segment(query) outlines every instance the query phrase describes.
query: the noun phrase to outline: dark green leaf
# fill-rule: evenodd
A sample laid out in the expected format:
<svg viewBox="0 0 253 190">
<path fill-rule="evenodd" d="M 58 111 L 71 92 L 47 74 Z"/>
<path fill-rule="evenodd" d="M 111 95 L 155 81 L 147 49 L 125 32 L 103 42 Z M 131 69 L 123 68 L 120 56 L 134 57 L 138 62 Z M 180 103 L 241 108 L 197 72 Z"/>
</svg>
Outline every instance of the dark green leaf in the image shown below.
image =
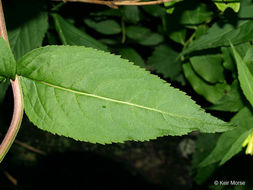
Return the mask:
<svg viewBox="0 0 253 190">
<path fill-rule="evenodd" d="M 199 76 L 200 76 L 206 81 L 211 83 L 224 82 L 224 79 L 223 68 L 221 64 L 222 58 L 221 60 L 221 55 L 203 55 L 201 56 L 195 56 L 190 58 L 190 61 L 193 67 L 193 68 Z"/>
<path fill-rule="evenodd" d="M 73 25 L 64 20 L 62 17 L 57 14 L 53 14 L 52 16 L 54 20 L 56 29 L 59 35 L 61 40 L 64 45 L 77 45 L 95 48 L 96 49 L 105 50 L 106 52 L 107 48 L 106 46 L 87 34 L 83 31 L 77 28 Z"/>
<path fill-rule="evenodd" d="M 169 33 L 169 38 L 176 42 L 182 44 L 183 46 L 185 42 L 186 34 L 187 30 L 185 29 L 180 29 L 182 30 L 173 31 Z"/>
<path fill-rule="evenodd" d="M 156 47 L 150 58 L 149 56 L 148 63 L 148 64 L 152 66 L 156 71 L 157 72 L 163 74 L 163 75 L 165 78 L 169 78 L 172 80 L 176 80 L 174 79 L 178 76 L 182 69 L 182 65 L 178 56 L 180 54 L 170 48 L 169 46 L 165 45 L 159 45 L 161 46 Z"/>
<path fill-rule="evenodd" d="M 36 48 L 41 46 L 46 33 L 48 29 L 48 16 L 46 12 L 40 12 L 32 18 L 26 21 L 21 25 L 15 28 L 8 30 L 8 35 L 10 43 L 11 48 L 15 56 L 16 60 L 17 60 L 21 57 L 26 53 Z"/>
<path fill-rule="evenodd" d="M 174 19 L 178 21 L 181 25 L 185 25 L 190 27 L 193 25 L 198 25 L 203 23 L 208 22 L 211 20 L 213 13 L 211 12 L 206 4 L 204 4 L 197 0 L 189 0 L 185 2 L 181 2 L 176 4 L 174 12 L 172 14 L 172 20 Z"/>
<path fill-rule="evenodd" d="M 112 35 L 117 34 L 121 32 L 121 26 L 114 20 L 108 20 L 97 22 L 94 21 L 90 19 L 84 19 L 85 24 L 86 24 L 90 27 L 97 31 L 98 32 L 102 34 L 108 35 Z"/>
<path fill-rule="evenodd" d="M 241 8 L 238 14 L 239 15 L 237 15 L 230 13 L 224 18 L 222 19 L 218 22 L 212 25 L 212 27 L 208 30 L 206 34 L 202 36 L 197 40 L 196 40 L 192 43 L 190 45 L 184 52 L 185 54 L 194 51 L 223 46 L 229 46 L 229 40 L 235 45 L 251 41 L 253 38 L 253 19 L 252 21 L 253 15 L 253 6 L 250 0 L 244 0 L 246 1 L 242 1 Z"/>
<path fill-rule="evenodd" d="M 0 38 L 0 76 L 2 76 L 8 78 L 15 79 L 16 71 L 16 62 L 14 57 L 8 45 L 4 39 L 2 38 Z"/>
<path fill-rule="evenodd" d="M 138 7 L 136 6 L 124 6 L 123 9 L 123 16 L 124 20 L 125 20 L 130 23 L 135 24 L 137 24 L 140 20 L 140 12 Z"/>
<path fill-rule="evenodd" d="M 249 69 L 247 65 L 242 59 L 241 57 L 236 50 L 232 44 L 231 44 L 234 56 L 236 61 L 238 73 L 238 77 L 239 79 L 240 85 L 244 94 L 248 100 L 251 104 L 253 107 L 253 76 Z"/>
<path fill-rule="evenodd" d="M 147 28 L 139 26 L 130 26 L 126 28 L 126 33 L 127 37 L 131 39 L 136 41 L 142 45 L 148 46 L 157 45 L 163 41 L 165 41 L 164 40 L 163 36 L 157 33 L 152 32 L 152 31 Z"/>
<path fill-rule="evenodd" d="M 252 130 L 253 117 L 252 113 L 249 109 L 245 107 L 237 114 L 232 118 L 231 122 L 237 125 L 238 126 L 234 130 L 223 133 L 220 137 L 215 147 L 211 153 L 210 152 L 209 156 L 204 159 L 199 166 L 202 167 L 218 162 L 221 162 L 218 164 L 222 165 L 223 164 L 231 158 L 242 150 L 242 144 L 244 140 L 245 140 Z"/>
<path fill-rule="evenodd" d="M 233 62 L 235 62 L 233 54 L 231 47 L 223 47 L 221 48 L 222 52 L 222 55 L 224 62 L 223 64 L 225 68 L 234 72 L 236 67 L 235 63 Z M 241 57 L 244 57 L 246 54 L 248 50 L 251 46 L 249 42 L 241 44 L 240 44 L 236 46 L 235 47 L 235 48 Z"/>
<path fill-rule="evenodd" d="M 123 48 L 119 50 L 119 54 L 123 57 L 121 58 L 128 59 L 131 63 L 132 61 L 135 65 L 139 65 L 139 66 L 144 68 L 146 67 L 143 59 L 140 55 L 135 49 L 131 48 Z"/>
<path fill-rule="evenodd" d="M 149 14 L 155 17 L 161 17 L 165 15 L 166 14 L 166 10 L 165 8 L 160 6 L 161 5 L 150 5 L 146 6 L 142 6 L 142 9 Z"/>
<path fill-rule="evenodd" d="M 241 93 L 238 81 L 236 80 L 232 83 L 231 88 L 231 89 L 219 100 L 213 105 L 207 109 L 223 111 L 236 112 L 240 110 L 244 105 L 243 99 L 243 95 Z"/>
<path fill-rule="evenodd" d="M 215 103 L 224 96 L 229 89 L 229 87 L 228 85 L 224 83 L 213 85 L 208 84 L 204 82 L 201 78 L 199 78 L 193 70 L 190 64 L 188 63 L 187 63 L 183 65 L 183 69 L 185 76 L 190 83 L 194 90 L 199 94 L 205 97 L 205 99 L 212 103 Z"/>
</svg>

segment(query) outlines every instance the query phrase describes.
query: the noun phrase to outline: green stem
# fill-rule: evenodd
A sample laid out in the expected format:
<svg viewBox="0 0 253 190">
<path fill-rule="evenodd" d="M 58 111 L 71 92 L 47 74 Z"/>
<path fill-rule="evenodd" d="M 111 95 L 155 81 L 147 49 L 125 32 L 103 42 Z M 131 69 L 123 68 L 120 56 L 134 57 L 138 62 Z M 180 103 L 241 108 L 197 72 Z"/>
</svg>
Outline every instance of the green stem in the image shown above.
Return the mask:
<svg viewBox="0 0 253 190">
<path fill-rule="evenodd" d="M 125 29 L 126 31 L 125 26 L 125 22 L 123 17 L 121 20 L 121 22 L 122 34 L 122 38 L 121 43 L 124 44 L 126 40 L 126 33 Z"/>
<path fill-rule="evenodd" d="M 8 130 L 0 146 L 0 163 L 1 163 L 7 153 L 13 142 L 19 130 L 23 115 L 23 103 L 21 87 L 20 85 L 18 76 L 16 76 L 15 80 L 10 80 L 12 85 L 14 100 L 14 108 L 12 120 Z M 0 1 L 0 37 L 3 37 L 6 42 L 9 43 L 6 28 L 1 0 Z"/>
</svg>

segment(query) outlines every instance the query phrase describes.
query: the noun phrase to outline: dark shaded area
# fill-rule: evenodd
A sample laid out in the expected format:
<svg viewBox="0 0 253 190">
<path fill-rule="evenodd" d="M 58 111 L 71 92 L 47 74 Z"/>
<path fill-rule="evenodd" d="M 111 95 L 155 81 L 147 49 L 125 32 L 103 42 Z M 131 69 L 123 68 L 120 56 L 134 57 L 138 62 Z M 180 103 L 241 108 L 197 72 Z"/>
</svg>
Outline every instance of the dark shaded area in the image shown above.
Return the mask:
<svg viewBox="0 0 253 190">
<path fill-rule="evenodd" d="M 178 137 L 165 137 L 156 139 L 149 142 L 128 142 L 124 144 L 101 145 L 79 142 L 66 138 L 53 135 L 38 129 L 30 123 L 27 117 L 25 117 L 20 132 L 17 137 L 18 140 L 32 147 L 46 152 L 46 155 L 41 155 L 30 150 L 22 145 L 15 143 L 0 167 L 0 189 L 12 190 L 73 189 L 99 189 L 122 190 L 129 189 L 166 190 L 203 190 L 212 185 L 214 180 L 224 180 L 229 179 L 242 180 L 246 180 L 249 187 L 252 180 L 252 157 L 242 154 L 232 159 L 218 170 L 211 179 L 201 186 L 197 185 L 194 181 L 194 177 L 190 175 L 192 155 L 194 151 L 194 145 L 198 132 L 194 132 L 188 136 Z M 16 28 L 41 10 L 45 10 L 42 1 L 36 0 L 37 4 L 35 6 L 34 0 L 25 0 L 19 1 L 9 0 L 3 2 L 6 10 L 6 14 L 7 25 L 9 29 Z M 101 11 L 109 8 L 106 7 L 80 3 L 67 3 L 60 8 L 59 13 L 65 18 L 75 22 L 74 24 L 95 38 L 100 39 L 101 35 L 88 27 L 84 27 L 83 19 L 90 15 L 91 10 Z M 5 134 L 8 125 L 11 119 L 13 104 L 11 88 L 9 88 L 3 104 L 0 106 L 1 120 L 2 125 L 0 131 L 2 135 Z M 110 47 L 113 52 L 117 52 L 117 49 L 121 47 L 134 47 L 141 55 L 145 59 L 152 54 L 154 47 L 144 47 L 129 39 L 123 44 L 120 43 Z M 172 82 L 172 86 L 180 89 L 188 94 L 200 105 L 204 108 L 212 105 L 201 96 L 196 94 L 188 83 L 184 86 L 177 82 Z M 142 18 L 145 18 L 141 24 L 156 32 L 162 27 L 161 18 L 149 17 L 148 14 L 143 12 Z M 50 29 L 44 41 L 44 45 L 51 44 L 60 44 L 60 41 L 55 30 L 51 17 L 49 17 Z M 193 10 L 200 1 L 190 1 L 186 3 L 184 2 L 178 4 L 177 7 L 184 5 L 172 18 L 179 18 L 184 9 Z M 227 121 L 228 122 L 235 113 L 212 111 L 212 114 Z M 178 51 L 182 51 L 182 46 L 172 41 L 166 34 L 164 43 L 168 44 Z M 193 52 L 191 55 L 214 54 L 219 53 L 218 49 Z M 224 16 L 229 18 L 233 21 L 235 15 L 229 9 Z M 170 28 L 172 32 L 182 29 L 183 26 L 173 25 L 174 28 Z M 6 172 L 16 179 L 18 183 L 16 186 L 6 173 Z M 120 41 L 122 36 L 120 34 L 110 37 Z M 53 3 L 47 3 L 51 6 L 47 9 L 54 12 L 51 8 Z M 120 23 L 121 18 L 113 18 Z M 171 83 L 171 81 L 160 76 L 158 76 Z M 24 6 L 28 11 L 23 11 Z M 211 9 L 217 10 L 211 5 Z M 173 20 L 174 24 L 179 20 Z M 132 24 L 126 23 L 126 26 Z"/>
</svg>

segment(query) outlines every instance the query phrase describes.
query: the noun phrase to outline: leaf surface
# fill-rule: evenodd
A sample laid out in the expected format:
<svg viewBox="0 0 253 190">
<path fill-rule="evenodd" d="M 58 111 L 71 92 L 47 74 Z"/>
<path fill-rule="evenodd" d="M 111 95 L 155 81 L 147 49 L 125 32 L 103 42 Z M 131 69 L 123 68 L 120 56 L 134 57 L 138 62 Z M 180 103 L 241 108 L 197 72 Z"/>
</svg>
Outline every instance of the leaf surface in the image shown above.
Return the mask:
<svg viewBox="0 0 253 190">
<path fill-rule="evenodd" d="M 232 112 L 236 112 L 243 108 L 244 106 L 244 99 L 243 94 L 242 94 L 240 89 L 239 82 L 236 80 L 235 80 L 230 87 L 232 88 L 220 99 L 213 105 L 207 109 L 213 110 L 226 111 Z"/>
<path fill-rule="evenodd" d="M 237 1 L 239 0 L 227 0 L 225 4 L 222 0 L 215 0 L 215 4 L 219 10 L 221 10 L 223 12 L 228 8 L 230 8 L 234 10 L 236 12 L 238 12 L 240 8 L 240 2 Z"/>
<path fill-rule="evenodd" d="M 42 44 L 43 39 L 48 29 L 48 16 L 46 12 L 41 12 L 36 15 L 23 23 L 23 24 L 16 28 L 8 30 L 8 36 L 10 43 L 11 48 L 17 61 L 20 58 L 25 54 L 30 51 L 41 46 Z"/>
<path fill-rule="evenodd" d="M 196 51 L 210 48 L 214 48 L 222 46 L 229 46 L 229 39 L 235 46 L 242 43 L 251 41 L 253 38 L 253 23 L 252 19 L 253 15 L 253 3 L 249 0 L 245 0 L 241 2 L 241 7 L 239 13 L 237 14 L 229 12 L 218 22 L 214 23 L 207 31 L 207 32 L 198 39 L 192 42 L 186 50 L 182 53 L 187 54 Z"/>
<path fill-rule="evenodd" d="M 123 17 L 126 21 L 133 24 L 137 24 L 140 20 L 141 19 L 140 16 L 141 15 L 138 6 L 124 6 L 123 8 L 122 6 Z"/>
<path fill-rule="evenodd" d="M 243 92 L 247 99 L 251 104 L 253 107 L 253 76 L 249 69 L 247 65 L 243 60 L 236 50 L 232 44 L 231 44 L 233 52 L 233 54 L 235 58 L 238 72 L 238 76 L 240 84 L 241 87 Z"/>
<path fill-rule="evenodd" d="M 78 45 L 82 46 L 91 47 L 97 49 L 106 51 L 107 49 L 107 47 L 106 46 L 87 34 L 83 31 L 77 28 L 72 24 L 64 20 L 60 15 L 56 14 L 52 14 L 52 18 L 53 17 L 56 29 L 60 37 L 61 41 L 63 45 Z"/>
<path fill-rule="evenodd" d="M 231 131 L 226 132 L 221 135 L 215 147 L 211 153 L 201 162 L 199 166 L 202 167 L 218 162 L 220 162 L 220 165 L 224 164 L 227 161 L 242 150 L 242 144 L 244 140 L 245 140 L 252 130 L 253 116 L 251 112 L 248 108 L 245 107 L 232 118 L 231 122 L 235 124 L 237 124 L 237 128 Z"/>
<path fill-rule="evenodd" d="M 224 79 L 223 68 L 221 64 L 222 60 L 220 55 L 218 54 L 216 55 L 207 55 L 195 56 L 190 58 L 190 61 L 193 67 L 193 68 L 196 72 L 199 75 L 206 81 L 211 83 L 224 82 Z"/>
<path fill-rule="evenodd" d="M 149 29 L 141 26 L 130 26 L 126 28 L 126 36 L 131 39 L 136 41 L 140 44 L 146 46 L 150 46 L 157 45 L 162 42 L 164 41 L 164 40 L 163 36 L 157 33 L 155 33 Z"/>
<path fill-rule="evenodd" d="M 164 77 L 166 78 L 175 79 L 177 75 L 178 76 L 182 69 L 182 65 L 178 57 L 179 53 L 178 53 L 170 48 L 169 46 L 165 45 L 161 45 L 157 47 L 156 47 L 154 51 L 148 60 L 148 64 L 152 66 L 157 72 L 163 74 Z"/>
<path fill-rule="evenodd" d="M 20 76 L 21 83 L 25 105 L 25 110 L 30 120 L 40 128 L 57 134 L 71 137 L 75 139 L 96 143 L 102 143 L 121 142 L 129 140 L 143 141 L 166 135 L 182 135 L 195 130 L 199 130 L 202 132 L 220 132 L 228 130 L 232 128 L 230 125 L 206 113 L 187 96 L 164 81 L 142 69 L 117 56 L 107 53 L 89 48 L 81 47 L 57 46 L 50 46 L 37 49 L 29 53 L 20 60 L 17 67 L 17 71 Z"/>
<path fill-rule="evenodd" d="M 102 34 L 108 35 L 112 35 L 117 34 L 121 32 L 121 26 L 114 20 L 109 20 L 109 19 L 104 21 L 96 22 L 90 19 L 84 19 L 85 24 L 92 28 L 98 32 Z"/>
<path fill-rule="evenodd" d="M 119 54 L 123 57 L 122 58 L 129 60 L 129 61 L 134 63 L 135 65 L 139 65 L 141 67 L 145 68 L 145 64 L 143 58 L 141 56 L 135 49 L 131 48 L 123 48 L 119 50 Z"/>
<path fill-rule="evenodd" d="M 0 76 L 2 76 L 6 78 L 9 78 L 14 79 L 16 74 L 16 62 L 14 57 L 8 45 L 5 40 L 1 37 L 0 40 Z"/>
<path fill-rule="evenodd" d="M 191 66 L 191 64 L 187 63 L 183 65 L 183 69 L 185 76 L 195 91 L 196 92 L 204 97 L 205 97 L 205 99 L 214 104 L 220 100 L 225 94 L 225 92 L 229 90 L 229 86 L 225 83 L 218 83 L 214 85 L 211 85 L 207 83 L 203 80 L 196 74 Z"/>
</svg>

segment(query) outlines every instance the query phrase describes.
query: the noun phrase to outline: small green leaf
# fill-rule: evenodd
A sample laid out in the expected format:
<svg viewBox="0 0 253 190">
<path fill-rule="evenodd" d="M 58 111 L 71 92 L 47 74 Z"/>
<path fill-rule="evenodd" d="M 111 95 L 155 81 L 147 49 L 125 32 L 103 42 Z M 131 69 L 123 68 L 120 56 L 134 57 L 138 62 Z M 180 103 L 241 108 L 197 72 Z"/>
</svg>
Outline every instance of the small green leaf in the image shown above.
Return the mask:
<svg viewBox="0 0 253 190">
<path fill-rule="evenodd" d="M 224 61 L 223 66 L 227 69 L 233 72 L 234 75 L 236 67 L 236 66 L 233 54 L 231 47 L 223 47 L 221 48 L 222 52 L 222 56 Z M 241 57 L 244 57 L 246 54 L 248 50 L 251 46 L 252 45 L 248 42 L 240 44 L 236 46 L 235 47 L 235 48 Z"/>
<path fill-rule="evenodd" d="M 14 57 L 8 45 L 4 39 L 2 38 L 0 38 L 0 76 L 2 76 L 8 78 L 15 79 L 16 71 L 16 62 Z"/>
<path fill-rule="evenodd" d="M 192 42 L 187 49 L 185 49 L 183 53 L 186 54 L 191 52 L 210 48 L 214 48 L 222 46 L 229 46 L 229 39 L 235 46 L 242 43 L 251 41 L 253 38 L 253 23 L 252 19 L 253 15 L 253 8 L 252 4 L 250 0 L 246 0 L 242 2 L 242 5 L 238 15 L 230 12 L 221 19 L 216 23 L 215 23 L 207 30 L 206 34 L 203 35 L 198 39 Z"/>
<path fill-rule="evenodd" d="M 177 3 L 173 12 L 171 16 L 172 21 L 175 20 L 181 25 L 183 25 L 191 28 L 193 24 L 194 25 L 197 25 L 208 22 L 211 20 L 213 13 L 214 12 L 210 11 L 208 6 L 200 1 L 196 0 L 187 0 L 189 1 L 181 2 Z"/>
<path fill-rule="evenodd" d="M 251 112 L 248 108 L 245 107 L 232 118 L 231 123 L 235 123 L 238 127 L 231 131 L 226 132 L 221 135 L 215 147 L 208 157 L 207 157 L 200 163 L 199 167 L 204 167 L 211 164 L 218 162 L 221 162 L 218 164 L 222 165 L 223 164 L 231 158 L 242 150 L 242 144 L 244 140 L 245 140 L 252 130 L 253 116 Z"/>
<path fill-rule="evenodd" d="M 140 20 L 141 19 L 140 16 L 140 12 L 138 6 L 125 6 L 121 9 L 123 9 L 123 16 L 124 20 L 125 20 L 130 23 L 135 24 L 137 24 Z"/>
<path fill-rule="evenodd" d="M 236 50 L 232 44 L 231 45 L 236 62 L 237 66 L 239 82 L 243 92 L 246 97 L 253 107 L 253 76 L 246 64 L 242 59 L 241 57 Z"/>
<path fill-rule="evenodd" d="M 234 10 L 236 12 L 238 12 L 240 8 L 240 2 L 237 0 L 226 0 L 226 4 L 225 2 L 222 1 L 224 0 L 215 0 L 215 4 L 219 10 L 221 10 L 223 12 L 228 8 L 230 8 Z"/>
<path fill-rule="evenodd" d="M 16 60 L 20 58 L 25 54 L 33 49 L 37 48 L 41 46 L 46 33 L 48 29 L 48 16 L 46 12 L 41 12 L 38 14 L 26 21 L 21 25 L 16 28 L 8 30 L 8 35 L 10 43 L 10 46 L 15 56 Z"/>
<path fill-rule="evenodd" d="M 123 57 L 121 58 L 128 59 L 131 63 L 132 61 L 135 65 L 139 65 L 139 66 L 144 68 L 146 67 L 143 59 L 140 55 L 135 49 L 131 48 L 123 48 L 119 50 L 119 54 Z"/>
<path fill-rule="evenodd" d="M 211 83 L 224 82 L 224 79 L 223 68 L 221 64 L 222 61 L 221 56 L 222 55 L 203 55 L 201 56 L 195 56 L 190 58 L 190 61 L 193 67 L 193 68 L 199 76 L 200 76 L 206 81 Z"/>
<path fill-rule="evenodd" d="M 169 34 L 169 38 L 176 42 L 182 44 L 183 46 L 185 42 L 186 34 L 187 30 L 185 29 L 181 29 L 179 30 L 170 32 Z"/>
<path fill-rule="evenodd" d="M 181 1 L 179 0 L 171 0 L 173 1 L 165 2 L 164 5 L 167 9 L 166 8 L 166 12 L 169 14 L 172 14 L 175 8 L 175 4 Z"/>
<path fill-rule="evenodd" d="M 204 97 L 205 97 L 205 99 L 212 103 L 215 103 L 223 97 L 229 89 L 229 85 L 228 85 L 225 83 L 220 83 L 213 85 L 206 83 L 199 77 L 197 75 L 192 68 L 190 63 L 187 63 L 183 65 L 183 69 L 185 76 L 195 91 L 196 92 Z"/>
<path fill-rule="evenodd" d="M 157 45 L 164 41 L 164 40 L 163 36 L 157 33 L 152 32 L 152 31 L 147 28 L 139 26 L 130 26 L 126 28 L 126 33 L 127 37 L 138 42 L 140 44 L 146 46 L 150 46 Z"/>
<path fill-rule="evenodd" d="M 166 9 L 163 7 L 159 5 L 148 5 L 146 6 L 145 6 L 140 7 L 146 12 L 154 17 L 160 17 L 165 16 L 166 12 Z"/>
<path fill-rule="evenodd" d="M 236 112 L 240 110 L 244 106 L 243 95 L 240 90 L 239 83 L 237 80 L 235 80 L 230 87 L 232 88 L 220 99 L 213 105 L 207 109 L 213 110 L 226 111 L 232 112 Z"/>
<path fill-rule="evenodd" d="M 112 35 L 117 34 L 121 32 L 121 26 L 114 20 L 108 20 L 97 22 L 94 21 L 90 19 L 84 19 L 85 24 L 92 28 L 98 32 L 102 34 L 108 35 Z"/>
<path fill-rule="evenodd" d="M 244 57 L 243 60 L 249 69 L 252 75 L 253 75 L 253 49 L 250 45 L 249 47 L 245 55 L 246 56 L 242 56 Z"/>
<path fill-rule="evenodd" d="M 104 51 L 108 50 L 106 46 L 87 34 L 83 31 L 75 27 L 75 26 L 70 23 L 66 21 L 60 16 L 57 14 L 52 14 L 52 16 L 54 20 L 55 26 L 58 33 L 63 44 L 66 45 L 77 45 L 95 48 L 95 49 L 104 50 Z"/>
<path fill-rule="evenodd" d="M 170 48 L 169 46 L 165 45 L 161 45 L 157 47 L 156 47 L 151 57 L 148 58 L 148 64 L 152 66 L 157 72 L 163 74 L 164 77 L 166 78 L 170 78 L 171 80 L 175 80 L 175 78 L 179 75 L 182 70 L 182 65 L 179 59 L 179 53 L 178 53 Z"/>
<path fill-rule="evenodd" d="M 40 47 L 48 29 L 48 13 L 44 11 L 47 9 L 47 2 L 44 0 L 35 0 L 37 1 L 29 0 L 21 0 L 23 1 L 16 0 L 13 0 L 4 2 L 4 8 L 5 18 L 8 34 L 10 44 L 10 48 L 11 48 L 15 58 L 17 60 L 25 54 L 33 49 Z"/>
<path fill-rule="evenodd" d="M 142 69 L 117 56 L 107 53 L 89 48 L 81 47 L 59 46 L 49 46 L 34 50 L 23 57 L 17 64 L 17 71 L 20 77 L 24 100 L 25 110 L 30 120 L 40 128 L 57 134 L 71 137 L 78 140 L 101 143 L 122 142 L 128 140 L 144 141 L 166 135 L 183 135 L 195 130 L 212 133 L 225 131 L 231 129 L 231 125 L 224 122 L 206 113 L 187 96 L 182 92 L 172 87 L 164 81 Z"/>
</svg>

